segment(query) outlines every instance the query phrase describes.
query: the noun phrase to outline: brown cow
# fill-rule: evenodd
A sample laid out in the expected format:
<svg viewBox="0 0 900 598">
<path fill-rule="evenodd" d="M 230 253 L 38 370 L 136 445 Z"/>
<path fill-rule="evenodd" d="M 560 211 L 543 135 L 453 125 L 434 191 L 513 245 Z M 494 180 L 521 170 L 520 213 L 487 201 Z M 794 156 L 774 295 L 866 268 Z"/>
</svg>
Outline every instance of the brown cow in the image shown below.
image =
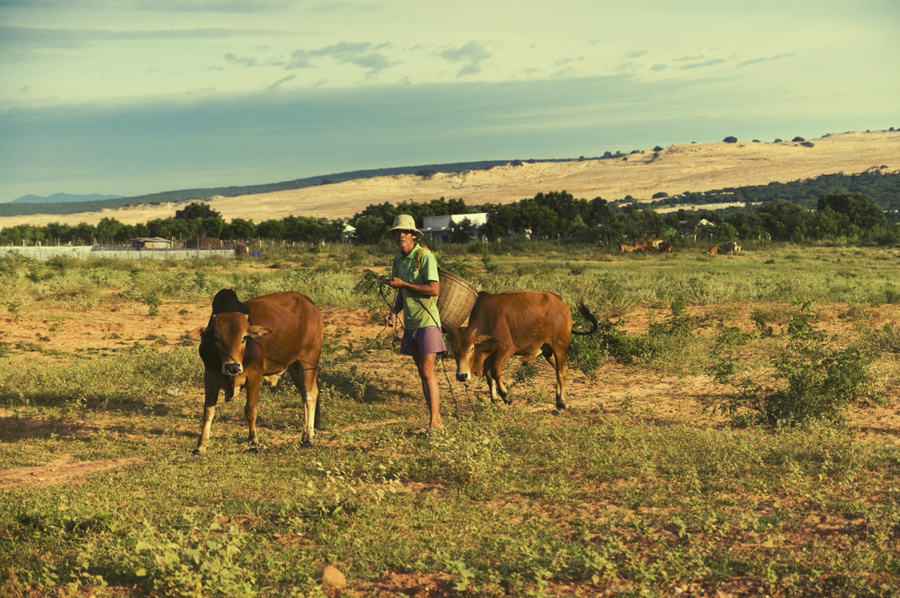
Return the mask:
<svg viewBox="0 0 900 598">
<path fill-rule="evenodd" d="M 634 246 L 625 244 L 620 244 L 620 252 L 623 253 L 629 253 L 634 251 L 635 250 Z"/>
<path fill-rule="evenodd" d="M 323 339 L 323 318 L 319 309 L 304 295 L 291 291 L 277 292 L 241 303 L 231 289 L 222 289 L 213 300 L 213 313 L 206 328 L 199 328 L 188 334 L 188 338 L 200 341 L 200 355 L 204 365 L 205 398 L 203 424 L 195 454 L 205 454 L 220 390 L 224 392 L 226 403 L 241 389 L 246 389 L 245 415 L 249 425 L 249 449 L 260 449 L 256 431 L 257 404 L 262 381 L 274 385 L 282 373 L 287 370 L 305 403 L 305 425 L 303 444 L 312 445 L 319 408 L 317 381 L 318 367 Z"/>
<path fill-rule="evenodd" d="M 556 371 L 556 407 L 565 410 L 565 391 L 567 368 L 566 360 L 571 334 L 588 335 L 598 328 L 597 320 L 582 303 L 578 306 L 580 313 L 594 325 L 589 332 L 572 331 L 572 312 L 559 295 L 546 292 L 514 291 L 497 294 L 480 292 L 470 315 L 468 324 L 451 333 L 451 341 L 457 363 L 457 379 L 466 383 L 471 377 L 485 375 L 493 403 L 499 395 L 509 405 L 508 392 L 501 378 L 502 369 L 512 355 L 520 355 L 530 360 L 542 354 Z"/>
<path fill-rule="evenodd" d="M 717 246 L 714 246 L 710 248 L 708 252 L 711 255 L 717 255 L 718 251 L 718 250 Z"/>
</svg>

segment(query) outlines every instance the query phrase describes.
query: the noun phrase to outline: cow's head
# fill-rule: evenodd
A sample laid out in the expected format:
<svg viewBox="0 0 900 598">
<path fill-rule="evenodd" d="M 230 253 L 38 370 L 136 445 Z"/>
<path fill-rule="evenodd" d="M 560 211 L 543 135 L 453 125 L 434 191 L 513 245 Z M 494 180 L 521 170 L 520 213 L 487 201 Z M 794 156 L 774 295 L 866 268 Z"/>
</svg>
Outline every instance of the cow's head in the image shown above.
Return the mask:
<svg viewBox="0 0 900 598">
<path fill-rule="evenodd" d="M 209 334 L 215 338 L 215 344 L 222 363 L 222 373 L 229 376 L 235 376 L 242 373 L 245 353 L 248 339 L 254 339 L 272 332 L 267 328 L 250 324 L 249 318 L 246 314 L 234 312 L 216 314 L 212 317 L 204 335 Z"/>
<path fill-rule="evenodd" d="M 468 381 L 472 376 L 483 376 L 483 365 L 486 357 L 496 349 L 496 342 L 491 336 L 479 335 L 477 329 L 463 326 L 451 333 L 451 343 L 457 364 L 456 379 L 462 382 Z"/>
</svg>

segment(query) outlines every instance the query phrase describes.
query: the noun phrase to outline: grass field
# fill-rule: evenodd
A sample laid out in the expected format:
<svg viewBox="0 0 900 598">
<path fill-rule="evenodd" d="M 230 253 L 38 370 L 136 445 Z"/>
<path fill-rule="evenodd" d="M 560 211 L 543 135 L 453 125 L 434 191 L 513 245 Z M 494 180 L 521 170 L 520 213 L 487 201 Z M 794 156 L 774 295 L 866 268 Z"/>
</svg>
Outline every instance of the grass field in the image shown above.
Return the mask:
<svg viewBox="0 0 900 598">
<path fill-rule="evenodd" d="M 482 381 L 465 388 L 453 381 L 452 358 L 439 367 L 446 432 L 430 439 L 412 435 L 426 411 L 410 359 L 397 355 L 394 333 L 381 325 L 386 305 L 365 274 L 385 267 L 391 248 L 268 249 L 261 260 L 131 263 L 0 259 L 0 350 L 4 365 L 0 376 L 0 596 L 713 596 L 879 596 L 900 594 L 900 329 L 900 257 L 896 250 L 840 247 L 759 246 L 733 257 L 710 257 L 698 246 L 667 255 L 605 255 L 590 247 L 472 245 L 436 247 L 440 262 L 490 292 L 518 289 L 554 290 L 572 306 L 581 298 L 601 319 L 604 331 L 572 347 L 569 410 L 554 412 L 549 365 L 510 363 L 513 406 L 489 405 Z M 242 397 L 219 408 L 207 457 L 193 457 L 202 409 L 202 368 L 194 345 L 181 342 L 181 332 L 205 324 L 212 295 L 221 287 L 234 287 L 242 299 L 289 288 L 308 294 L 326 314 L 326 349 L 320 378 L 323 424 L 313 449 L 301 444 L 303 411 L 298 394 L 285 383 L 262 393 L 259 423 L 263 452 L 246 452 Z M 805 407 L 794 419 L 764 417 L 791 401 Z M 346 586 L 324 584 L 321 571 L 329 564 L 344 573 Z"/>
</svg>

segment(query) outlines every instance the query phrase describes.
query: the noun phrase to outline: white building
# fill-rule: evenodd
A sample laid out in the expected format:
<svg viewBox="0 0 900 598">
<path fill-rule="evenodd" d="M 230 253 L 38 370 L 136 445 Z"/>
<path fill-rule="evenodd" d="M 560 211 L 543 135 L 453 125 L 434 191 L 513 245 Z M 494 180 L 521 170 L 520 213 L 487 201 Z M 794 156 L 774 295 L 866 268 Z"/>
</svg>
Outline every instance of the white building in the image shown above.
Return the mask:
<svg viewBox="0 0 900 598">
<path fill-rule="evenodd" d="M 488 219 L 488 213 L 473 213 L 471 214 L 443 215 L 439 216 L 423 216 L 423 233 L 433 239 L 438 239 L 444 242 L 448 242 L 451 238 L 452 226 L 462 224 L 466 219 L 472 224 L 473 228 L 470 239 L 475 240 L 479 238 L 478 229 L 487 223 Z"/>
</svg>

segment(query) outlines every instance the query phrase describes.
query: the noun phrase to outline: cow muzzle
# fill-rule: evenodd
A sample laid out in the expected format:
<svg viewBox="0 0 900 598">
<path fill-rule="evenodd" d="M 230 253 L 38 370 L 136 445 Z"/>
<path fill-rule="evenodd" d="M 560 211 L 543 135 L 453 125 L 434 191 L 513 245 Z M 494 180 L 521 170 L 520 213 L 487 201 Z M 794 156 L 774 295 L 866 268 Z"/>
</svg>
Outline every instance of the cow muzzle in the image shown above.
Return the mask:
<svg viewBox="0 0 900 598">
<path fill-rule="evenodd" d="M 470 375 L 469 373 L 459 373 L 459 371 L 456 375 L 456 379 L 461 382 L 468 382 Z"/>
<path fill-rule="evenodd" d="M 241 364 L 236 362 L 230 362 L 223 364 L 223 373 L 230 376 L 234 376 L 238 375 L 242 373 L 243 369 Z"/>
</svg>

